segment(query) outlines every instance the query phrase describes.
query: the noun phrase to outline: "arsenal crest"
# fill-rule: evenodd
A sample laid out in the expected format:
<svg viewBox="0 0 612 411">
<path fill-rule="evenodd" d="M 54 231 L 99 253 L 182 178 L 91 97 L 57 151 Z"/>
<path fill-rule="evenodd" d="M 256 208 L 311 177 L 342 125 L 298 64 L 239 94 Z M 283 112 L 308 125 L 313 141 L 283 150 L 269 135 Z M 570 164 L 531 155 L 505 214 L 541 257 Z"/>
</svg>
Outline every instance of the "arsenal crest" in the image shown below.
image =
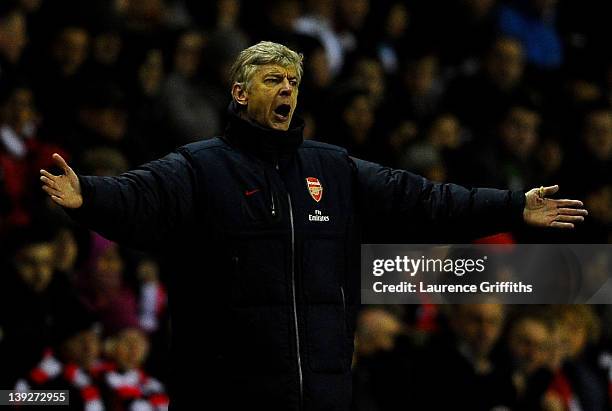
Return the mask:
<svg viewBox="0 0 612 411">
<path fill-rule="evenodd" d="M 323 188 L 320 182 L 317 178 L 313 177 L 307 177 L 306 180 L 307 186 L 310 194 L 313 199 L 317 202 L 321 200 L 323 192 Z"/>
</svg>

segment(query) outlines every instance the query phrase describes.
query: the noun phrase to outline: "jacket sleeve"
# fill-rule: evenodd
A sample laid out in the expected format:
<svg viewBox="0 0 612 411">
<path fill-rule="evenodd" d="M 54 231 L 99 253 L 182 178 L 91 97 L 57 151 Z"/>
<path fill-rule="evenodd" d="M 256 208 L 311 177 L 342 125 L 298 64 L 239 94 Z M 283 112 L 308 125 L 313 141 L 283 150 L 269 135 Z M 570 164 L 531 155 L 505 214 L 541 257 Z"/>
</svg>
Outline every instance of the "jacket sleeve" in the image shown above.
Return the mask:
<svg viewBox="0 0 612 411">
<path fill-rule="evenodd" d="M 195 198 L 195 173 L 187 154 L 180 150 L 162 158 L 145 164 L 136 169 L 114 177 L 79 176 L 84 203 L 79 209 L 67 210 L 68 214 L 78 222 L 110 239 L 134 248 L 145 249 L 157 248 L 171 240 L 194 220 Z"/>
<path fill-rule="evenodd" d="M 447 241 L 457 242 L 512 229 L 523 223 L 522 215 L 525 204 L 524 192 L 483 188 L 475 188 L 469 189 L 455 184 L 443 183 L 435 183 L 408 171 L 393 169 L 370 162 L 350 157 L 355 169 L 358 201 L 359 208 L 364 215 L 366 221 L 380 221 L 387 224 L 386 230 L 422 230 L 416 238 L 421 242 L 434 242 Z M 396 233 L 400 238 L 402 233 Z"/>
</svg>

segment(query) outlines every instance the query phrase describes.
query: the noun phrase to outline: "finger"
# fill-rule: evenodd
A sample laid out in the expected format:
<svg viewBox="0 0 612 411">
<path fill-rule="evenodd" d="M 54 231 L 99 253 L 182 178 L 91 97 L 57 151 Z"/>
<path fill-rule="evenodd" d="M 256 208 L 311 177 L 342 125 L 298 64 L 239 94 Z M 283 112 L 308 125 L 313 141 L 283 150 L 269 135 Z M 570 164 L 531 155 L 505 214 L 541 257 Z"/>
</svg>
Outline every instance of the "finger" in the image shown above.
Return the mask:
<svg viewBox="0 0 612 411">
<path fill-rule="evenodd" d="M 64 200 L 61 198 L 57 196 L 53 195 L 51 195 L 51 199 L 56 203 L 62 206 L 66 205 L 65 204 Z"/>
<path fill-rule="evenodd" d="M 54 196 L 61 197 L 62 193 L 59 191 L 48 186 L 44 185 L 43 184 L 42 188 L 46 193 L 52 196 Z"/>
<path fill-rule="evenodd" d="M 573 229 L 574 227 L 575 226 L 571 223 L 554 221 L 550 224 L 550 227 L 564 229 Z"/>
<path fill-rule="evenodd" d="M 583 216 L 565 215 L 560 215 L 555 218 L 555 221 L 566 222 L 577 223 L 585 221 Z"/>
<path fill-rule="evenodd" d="M 66 162 L 59 154 L 55 153 L 52 156 L 58 166 L 63 170 L 65 174 L 68 174 L 71 170 L 71 169 Z"/>
<path fill-rule="evenodd" d="M 559 189 L 559 186 L 557 185 L 553 185 L 555 186 L 551 186 L 545 187 L 543 188 L 543 192 L 544 196 L 549 196 L 556 193 Z"/>
<path fill-rule="evenodd" d="M 557 207 L 583 207 L 583 203 L 578 200 L 563 199 L 559 200 L 553 200 Z"/>
<path fill-rule="evenodd" d="M 589 212 L 585 209 L 579 208 L 580 209 L 572 208 L 558 208 L 559 214 L 570 215 L 576 215 L 587 216 Z"/>
<path fill-rule="evenodd" d="M 56 176 L 43 169 L 41 169 L 40 172 L 40 174 L 52 180 L 56 179 L 59 176 Z"/>
<path fill-rule="evenodd" d="M 57 189 L 57 187 L 56 183 L 52 180 L 44 176 L 41 176 L 40 179 L 45 185 L 51 188 Z"/>
</svg>

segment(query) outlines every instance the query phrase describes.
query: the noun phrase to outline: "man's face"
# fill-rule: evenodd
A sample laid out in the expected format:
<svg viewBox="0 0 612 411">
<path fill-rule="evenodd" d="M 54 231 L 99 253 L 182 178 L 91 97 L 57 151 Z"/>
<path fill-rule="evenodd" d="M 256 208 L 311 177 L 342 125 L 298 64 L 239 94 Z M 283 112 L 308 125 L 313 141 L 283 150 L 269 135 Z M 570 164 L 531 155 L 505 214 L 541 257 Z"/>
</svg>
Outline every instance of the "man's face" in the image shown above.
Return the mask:
<svg viewBox="0 0 612 411">
<path fill-rule="evenodd" d="M 490 352 L 500 336 L 504 320 L 504 312 L 502 304 L 488 303 L 486 304 L 468 304 L 459 306 L 455 321 L 453 322 L 455 330 L 461 340 L 469 345 L 476 355 L 488 356 Z"/>
<path fill-rule="evenodd" d="M 501 127 L 501 136 L 506 147 L 512 154 L 520 158 L 526 158 L 530 156 L 534 149 L 538 141 L 539 137 L 538 133 L 540 122 L 540 117 L 538 113 L 529 109 L 521 107 L 516 107 L 511 109 Z"/>
<path fill-rule="evenodd" d="M 525 65 L 523 51 L 521 44 L 513 39 L 499 39 L 488 56 L 485 65 L 486 70 L 491 80 L 502 90 L 508 90 L 516 86 L 520 81 L 523 75 Z"/>
<path fill-rule="evenodd" d="M 54 249 L 53 243 L 38 243 L 25 246 L 16 254 L 15 264 L 18 273 L 23 282 L 34 291 L 38 293 L 42 292 L 46 289 L 52 278 L 55 264 Z"/>
<path fill-rule="evenodd" d="M 510 334 L 510 340 L 509 347 L 518 368 L 527 374 L 531 374 L 539 368 L 546 365 L 550 357 L 550 344 L 551 334 L 548 328 L 542 323 L 534 319 L 526 318 L 521 320 L 513 328 Z"/>
<path fill-rule="evenodd" d="M 72 362 L 85 369 L 89 369 L 95 363 L 99 356 L 101 351 L 101 344 L 99 335 L 94 329 L 87 329 L 81 331 L 63 342 L 60 350 L 62 353 L 63 360 L 67 362 Z"/>
<path fill-rule="evenodd" d="M 263 126 L 278 130 L 287 131 L 297 104 L 298 88 L 297 72 L 291 67 L 287 68 L 274 64 L 270 64 L 259 67 L 252 77 L 250 84 L 244 92 L 243 98 L 237 99 L 240 104 L 246 105 L 246 113 L 248 118 Z"/>
<path fill-rule="evenodd" d="M 0 53 L 4 54 L 7 59 L 12 63 L 17 63 L 27 42 L 26 22 L 23 14 L 16 12 L 0 22 Z"/>
</svg>

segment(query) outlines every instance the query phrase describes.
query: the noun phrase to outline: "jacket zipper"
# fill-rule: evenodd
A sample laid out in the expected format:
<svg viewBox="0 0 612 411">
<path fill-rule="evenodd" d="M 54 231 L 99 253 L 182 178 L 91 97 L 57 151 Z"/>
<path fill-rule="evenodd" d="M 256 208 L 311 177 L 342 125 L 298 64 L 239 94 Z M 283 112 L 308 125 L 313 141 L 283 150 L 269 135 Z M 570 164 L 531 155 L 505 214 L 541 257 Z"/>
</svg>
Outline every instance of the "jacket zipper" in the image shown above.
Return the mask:
<svg viewBox="0 0 612 411">
<path fill-rule="evenodd" d="M 343 286 L 340 286 L 340 288 L 342 300 L 343 311 L 346 312 L 345 294 L 344 291 Z"/>
<path fill-rule="evenodd" d="M 272 217 L 276 217 L 276 210 L 274 198 L 274 193 L 271 189 L 271 213 Z"/>
<path fill-rule="evenodd" d="M 296 344 L 297 356 L 297 362 L 299 378 L 300 402 L 300 410 L 303 406 L 303 378 L 301 361 L 300 350 L 300 342 L 298 324 L 296 296 L 295 266 L 295 243 L 294 220 L 293 216 L 291 196 L 288 194 L 289 211 L 291 230 L 291 271 L 292 297 Z"/>
</svg>

